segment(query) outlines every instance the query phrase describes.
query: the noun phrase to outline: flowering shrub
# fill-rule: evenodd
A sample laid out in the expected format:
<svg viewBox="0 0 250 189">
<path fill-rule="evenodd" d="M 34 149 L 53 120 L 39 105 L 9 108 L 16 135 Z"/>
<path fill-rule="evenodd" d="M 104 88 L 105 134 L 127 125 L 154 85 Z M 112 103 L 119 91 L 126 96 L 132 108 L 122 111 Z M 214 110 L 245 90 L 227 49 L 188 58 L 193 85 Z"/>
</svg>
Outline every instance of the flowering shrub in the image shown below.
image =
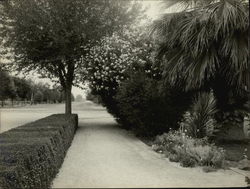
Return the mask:
<svg viewBox="0 0 250 189">
<path fill-rule="evenodd" d="M 154 142 L 153 148 L 154 150 L 165 154 L 171 161 L 180 162 L 182 166 L 187 167 L 191 167 L 199 165 L 200 166 L 208 166 L 210 167 L 219 168 L 223 166 L 225 158 L 225 151 L 222 149 L 217 147 L 213 144 L 210 144 L 206 138 L 199 139 L 193 138 L 180 131 L 171 131 L 168 133 L 164 133 L 163 135 L 157 136 Z"/>
<path fill-rule="evenodd" d="M 89 43 L 84 49 L 87 53 L 81 60 L 86 64 L 82 70 L 82 75 L 87 76 L 87 80 L 89 83 L 89 87 L 93 90 L 100 93 L 109 93 L 111 94 L 116 91 L 121 82 L 128 78 L 128 72 L 138 70 L 138 68 L 143 67 L 146 63 L 151 61 L 150 53 L 150 49 L 152 49 L 152 45 L 148 42 L 142 39 L 142 32 L 127 30 L 122 34 L 115 33 L 110 37 L 104 37 L 94 45 Z M 146 69 L 145 72 L 152 72 Z"/>
</svg>

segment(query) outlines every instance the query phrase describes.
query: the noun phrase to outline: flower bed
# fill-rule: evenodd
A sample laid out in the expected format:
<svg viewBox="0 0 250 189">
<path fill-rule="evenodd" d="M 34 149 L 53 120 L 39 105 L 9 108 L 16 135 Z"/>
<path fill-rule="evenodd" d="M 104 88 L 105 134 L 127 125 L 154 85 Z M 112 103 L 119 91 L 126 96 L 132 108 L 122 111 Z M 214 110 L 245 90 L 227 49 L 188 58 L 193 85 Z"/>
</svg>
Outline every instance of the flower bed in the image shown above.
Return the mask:
<svg viewBox="0 0 250 189">
<path fill-rule="evenodd" d="M 206 138 L 198 139 L 187 136 L 183 133 L 179 131 L 171 131 L 162 135 L 158 136 L 154 142 L 153 149 L 158 152 L 163 153 L 168 157 L 170 161 L 178 162 L 185 167 L 202 166 L 214 168 L 219 168 L 223 167 L 224 162 L 225 158 L 225 153 L 223 149 L 219 148 L 214 145 L 209 143 Z"/>
</svg>

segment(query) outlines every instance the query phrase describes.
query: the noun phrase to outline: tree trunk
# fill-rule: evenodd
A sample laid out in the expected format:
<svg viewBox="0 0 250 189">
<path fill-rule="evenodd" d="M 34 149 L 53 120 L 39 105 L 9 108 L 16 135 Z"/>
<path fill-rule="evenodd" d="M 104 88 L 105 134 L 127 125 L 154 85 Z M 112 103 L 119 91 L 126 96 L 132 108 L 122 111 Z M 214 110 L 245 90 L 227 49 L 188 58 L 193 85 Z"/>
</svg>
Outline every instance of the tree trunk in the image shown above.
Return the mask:
<svg viewBox="0 0 250 189">
<path fill-rule="evenodd" d="M 34 95 L 33 90 L 31 94 L 30 104 L 31 106 L 34 102 Z"/>
<path fill-rule="evenodd" d="M 65 90 L 65 114 L 70 114 L 72 113 L 72 109 L 71 94 L 72 86 L 67 86 Z"/>
</svg>

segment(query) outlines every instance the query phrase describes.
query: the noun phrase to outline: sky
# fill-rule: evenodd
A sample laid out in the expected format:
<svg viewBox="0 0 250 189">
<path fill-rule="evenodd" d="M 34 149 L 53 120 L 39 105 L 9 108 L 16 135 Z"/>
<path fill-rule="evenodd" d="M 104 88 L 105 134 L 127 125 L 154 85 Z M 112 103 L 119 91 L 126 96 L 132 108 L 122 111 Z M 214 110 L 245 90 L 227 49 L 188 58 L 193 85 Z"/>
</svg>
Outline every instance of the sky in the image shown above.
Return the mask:
<svg viewBox="0 0 250 189">
<path fill-rule="evenodd" d="M 140 0 L 143 2 L 140 2 L 144 5 L 142 6 L 148 7 L 148 11 L 147 9 L 146 13 L 149 17 L 153 19 L 157 19 L 160 15 L 162 11 L 161 10 L 161 5 L 162 1 L 158 0 Z"/>
<path fill-rule="evenodd" d="M 160 16 L 161 10 L 161 1 L 159 0 L 141 0 L 142 5 L 147 8 L 146 15 L 147 13 L 148 17 L 152 19 L 152 20 L 156 19 Z M 43 79 L 39 78 L 39 76 L 33 73 L 28 76 L 26 76 L 27 80 L 29 78 L 36 82 L 40 82 L 52 84 L 53 83 L 49 80 L 51 79 Z M 72 94 L 73 92 L 74 96 L 81 95 L 84 97 L 86 96 L 86 90 L 83 90 L 79 88 L 75 87 L 72 88 Z"/>
</svg>

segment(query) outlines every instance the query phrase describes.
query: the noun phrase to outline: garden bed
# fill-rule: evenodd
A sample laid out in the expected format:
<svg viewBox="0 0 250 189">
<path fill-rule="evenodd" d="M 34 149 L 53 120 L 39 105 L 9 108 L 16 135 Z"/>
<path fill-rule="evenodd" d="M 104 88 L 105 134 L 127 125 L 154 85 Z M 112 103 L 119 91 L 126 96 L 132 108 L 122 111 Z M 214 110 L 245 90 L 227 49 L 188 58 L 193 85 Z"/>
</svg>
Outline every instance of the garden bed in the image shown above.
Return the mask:
<svg viewBox="0 0 250 189">
<path fill-rule="evenodd" d="M 238 169 L 246 171 L 250 171 L 250 158 L 250 141 L 246 139 L 236 140 L 224 139 L 222 140 L 215 140 L 214 143 L 217 147 L 224 149 L 225 156 L 223 168 L 227 169 L 230 167 L 238 168 Z M 163 153 L 167 155 L 168 158 L 170 152 L 166 152 L 164 147 L 165 145 L 162 146 L 158 144 L 154 137 L 149 138 L 147 137 L 139 137 L 141 141 L 151 147 L 156 151 L 159 153 Z M 202 167 L 204 168 L 203 170 L 207 172 L 207 167 Z M 210 167 L 208 171 L 211 171 L 216 169 L 210 169 Z M 230 138 L 229 135 L 228 138 Z"/>
<path fill-rule="evenodd" d="M 0 187 L 7 188 L 49 188 L 53 179 L 56 175 L 63 162 L 64 158 L 74 136 L 74 134 L 78 126 L 78 117 L 76 114 L 72 115 L 56 114 L 36 121 L 10 130 L 1 134 L 0 135 Z"/>
</svg>

